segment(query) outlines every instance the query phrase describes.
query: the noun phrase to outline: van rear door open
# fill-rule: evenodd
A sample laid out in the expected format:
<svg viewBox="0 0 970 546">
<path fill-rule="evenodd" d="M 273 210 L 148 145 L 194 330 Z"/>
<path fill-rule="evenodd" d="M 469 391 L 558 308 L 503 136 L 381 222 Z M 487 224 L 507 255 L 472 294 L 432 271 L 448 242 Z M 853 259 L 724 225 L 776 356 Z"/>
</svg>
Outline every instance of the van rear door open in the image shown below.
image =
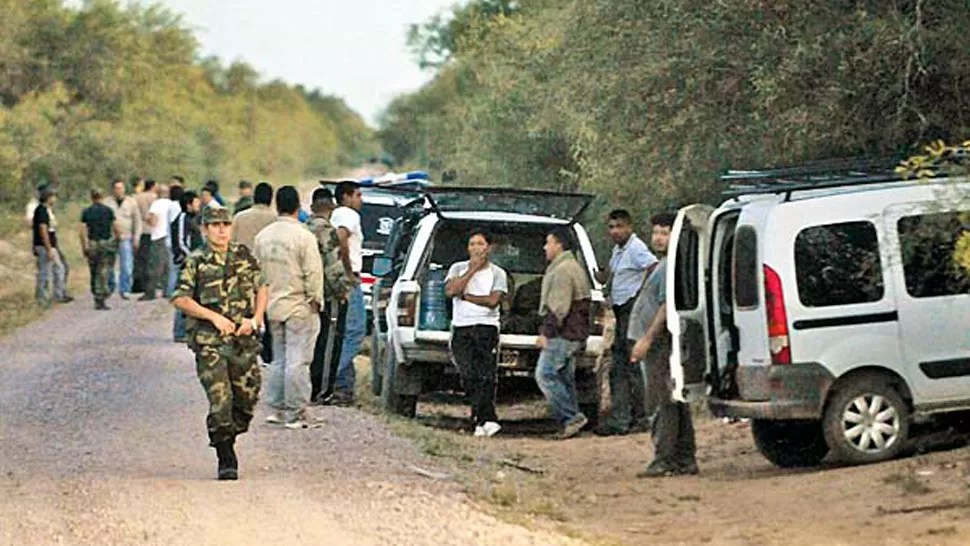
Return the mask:
<svg viewBox="0 0 970 546">
<path fill-rule="evenodd" d="M 674 382 L 673 399 L 680 401 L 690 401 L 706 394 L 707 386 L 705 379 L 710 365 L 709 322 L 707 307 L 707 262 L 709 254 L 709 220 L 715 209 L 707 205 L 699 204 L 686 207 L 679 211 L 672 230 L 668 251 L 666 287 L 667 297 L 667 325 L 672 337 L 672 344 L 670 360 L 671 376 Z"/>
</svg>

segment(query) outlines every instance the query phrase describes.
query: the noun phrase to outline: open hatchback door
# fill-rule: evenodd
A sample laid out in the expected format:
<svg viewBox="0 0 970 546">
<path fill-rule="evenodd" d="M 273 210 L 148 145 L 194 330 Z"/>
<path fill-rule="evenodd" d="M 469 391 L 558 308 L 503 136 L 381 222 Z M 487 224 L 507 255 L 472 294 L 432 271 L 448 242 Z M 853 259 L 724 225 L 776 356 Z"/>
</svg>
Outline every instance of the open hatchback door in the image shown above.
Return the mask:
<svg viewBox="0 0 970 546">
<path fill-rule="evenodd" d="M 443 187 L 430 187 L 423 190 L 433 211 L 443 218 L 447 218 L 449 212 L 481 212 L 504 213 L 548 217 L 574 223 L 593 199 L 592 195 L 509 188 Z"/>
<path fill-rule="evenodd" d="M 670 363 L 674 400 L 688 402 L 706 395 L 707 391 L 706 379 L 711 359 L 708 308 L 707 266 L 710 245 L 709 224 L 714 208 L 707 205 L 698 204 L 685 207 L 679 211 L 673 227 L 669 244 L 666 282 L 667 304 L 667 325 L 672 337 Z"/>
</svg>

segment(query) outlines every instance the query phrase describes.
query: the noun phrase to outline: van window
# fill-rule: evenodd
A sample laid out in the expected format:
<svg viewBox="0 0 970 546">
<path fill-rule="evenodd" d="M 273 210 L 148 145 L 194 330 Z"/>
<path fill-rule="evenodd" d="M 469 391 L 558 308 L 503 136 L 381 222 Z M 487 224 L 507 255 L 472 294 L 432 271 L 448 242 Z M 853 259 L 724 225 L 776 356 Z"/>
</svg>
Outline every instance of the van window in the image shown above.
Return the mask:
<svg viewBox="0 0 970 546">
<path fill-rule="evenodd" d="M 926 298 L 970 294 L 970 275 L 953 259 L 957 242 L 963 233 L 970 231 L 970 227 L 967 223 L 969 212 L 943 212 L 903 217 L 897 223 L 907 292 L 915 298 Z"/>
<path fill-rule="evenodd" d="M 697 308 L 699 304 L 698 274 L 699 270 L 699 236 L 697 232 L 690 224 L 689 220 L 685 218 L 676 249 L 677 254 L 676 261 L 674 302 L 676 310 L 692 310 Z"/>
<path fill-rule="evenodd" d="M 866 221 L 857 221 L 806 228 L 799 233 L 795 242 L 795 263 L 799 298 L 803 305 L 810 307 L 820 307 L 866 303 L 882 300 L 884 293 L 884 284 L 876 229 L 873 223 Z"/>
<path fill-rule="evenodd" d="M 751 310 L 758 308 L 759 298 L 758 273 L 757 232 L 752 226 L 741 226 L 737 231 L 735 236 L 734 257 L 735 289 L 735 301 L 738 308 Z"/>
</svg>

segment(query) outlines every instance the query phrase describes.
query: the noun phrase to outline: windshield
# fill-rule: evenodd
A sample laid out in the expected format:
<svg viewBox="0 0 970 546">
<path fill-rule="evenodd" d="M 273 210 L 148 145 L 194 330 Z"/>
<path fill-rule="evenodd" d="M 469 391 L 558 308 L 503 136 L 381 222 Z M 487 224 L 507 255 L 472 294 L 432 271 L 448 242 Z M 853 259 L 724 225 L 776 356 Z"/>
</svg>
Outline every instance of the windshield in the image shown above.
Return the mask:
<svg viewBox="0 0 970 546">
<path fill-rule="evenodd" d="M 503 212 L 542 216 L 569 221 L 574 220 L 588 205 L 592 199 L 590 195 L 528 190 L 519 190 L 508 188 L 447 188 L 436 187 L 426 189 L 427 195 L 433 203 L 433 207 L 446 216 L 448 212 L 464 211 Z"/>
</svg>

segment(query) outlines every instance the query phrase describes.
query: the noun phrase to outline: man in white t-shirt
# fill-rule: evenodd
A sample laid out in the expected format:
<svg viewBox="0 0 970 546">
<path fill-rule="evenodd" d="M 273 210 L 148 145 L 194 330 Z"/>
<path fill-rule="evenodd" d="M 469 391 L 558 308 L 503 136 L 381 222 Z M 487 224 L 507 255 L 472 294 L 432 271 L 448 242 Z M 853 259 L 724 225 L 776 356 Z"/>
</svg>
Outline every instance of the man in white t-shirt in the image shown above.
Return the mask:
<svg viewBox="0 0 970 546">
<path fill-rule="evenodd" d="M 167 185 L 159 184 L 155 186 L 156 199 L 151 203 L 146 221 L 151 230 L 151 240 L 148 279 L 143 296 L 138 301 L 146 301 L 155 300 L 157 289 L 167 292 L 168 268 L 171 260 L 169 244 L 170 224 L 169 218 L 172 210 L 172 202 L 169 198 L 169 190 Z"/>
<path fill-rule="evenodd" d="M 451 348 L 452 359 L 461 376 L 465 391 L 471 405 L 472 417 L 475 423 L 475 436 L 490 437 L 496 434 L 501 428 L 497 421 L 494 399 L 500 319 L 500 303 L 508 292 L 507 273 L 489 260 L 491 240 L 488 234 L 478 231 L 470 235 L 468 245 L 469 260 L 456 263 L 452 265 L 446 278 L 446 294 L 453 299 Z"/>
<path fill-rule="evenodd" d="M 366 311 L 360 278 L 363 262 L 363 236 L 360 213 L 363 203 L 359 183 L 345 180 L 336 186 L 336 199 L 340 206 L 332 212 L 330 222 L 337 232 L 340 245 L 340 257 L 348 276 L 356 282 L 351 289 L 348 297 L 343 341 L 337 371 L 335 392 L 325 403 L 346 406 L 353 405 L 356 375 L 353 360 L 359 352 L 363 338 L 366 333 Z"/>
</svg>

